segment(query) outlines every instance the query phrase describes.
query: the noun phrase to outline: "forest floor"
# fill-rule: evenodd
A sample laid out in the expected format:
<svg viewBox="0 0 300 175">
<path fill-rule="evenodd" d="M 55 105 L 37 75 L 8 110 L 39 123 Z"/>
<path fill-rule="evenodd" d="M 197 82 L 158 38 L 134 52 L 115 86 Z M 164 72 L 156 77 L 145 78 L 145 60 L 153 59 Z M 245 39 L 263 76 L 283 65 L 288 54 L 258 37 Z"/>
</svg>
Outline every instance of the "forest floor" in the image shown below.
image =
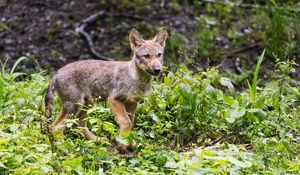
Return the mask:
<svg viewBox="0 0 300 175">
<path fill-rule="evenodd" d="M 226 70 L 231 69 L 236 72 L 239 72 L 240 67 L 236 65 L 241 64 L 247 69 L 252 68 L 256 63 L 256 58 L 265 46 L 259 39 L 242 39 L 237 40 L 221 34 L 222 30 L 229 34 L 231 29 L 227 29 L 229 23 L 235 23 L 239 26 L 242 26 L 243 21 L 239 21 L 241 17 L 236 18 L 231 14 L 225 14 L 231 16 L 227 23 L 221 22 L 217 25 L 209 18 L 205 19 L 207 23 L 214 27 L 206 31 L 201 21 L 203 16 L 208 15 L 224 17 L 207 10 L 207 4 L 196 5 L 170 3 L 163 1 L 150 3 L 139 1 L 133 3 L 123 1 L 120 3 L 109 3 L 85 0 L 79 1 L 80 0 L 62 1 L 64 0 L 51 1 L 47 0 L 43 1 L 25 0 L 21 1 L 13 0 L 11 1 L 5 0 L 0 3 L 0 57 L 3 61 L 7 60 L 8 67 L 11 67 L 14 62 L 21 56 L 26 56 L 32 58 L 17 69 L 27 72 L 33 72 L 39 67 L 50 72 L 53 72 L 67 63 L 82 59 L 93 59 L 97 57 L 91 53 L 91 48 L 84 37 L 78 33 L 78 27 L 82 24 L 83 20 L 96 13 L 103 12 L 102 15 L 86 27 L 86 31 L 90 36 L 96 51 L 101 55 L 112 58 L 114 60 L 128 60 L 131 56 L 131 51 L 129 46 L 128 37 L 130 30 L 134 27 L 138 28 L 145 38 L 151 37 L 157 32 L 159 27 L 164 26 L 169 26 L 171 37 L 167 44 L 168 48 L 166 55 L 167 59 L 166 64 L 175 63 L 186 62 L 180 53 L 187 52 L 186 54 L 197 62 L 197 67 L 205 67 L 208 61 L 211 65 L 219 65 L 219 69 Z M 273 66 L 273 61 L 267 60 L 262 69 L 267 73 Z M 241 28 L 242 34 L 246 34 L 248 29 Z M 300 77 L 300 70 L 294 74 L 294 77 Z M 299 56 L 295 56 L 296 62 L 300 60 Z M 221 9 L 220 14 L 227 10 Z M 237 62 L 236 57 L 242 58 Z M 215 41 L 210 41 L 212 36 Z M 246 19 L 250 17 L 244 16 Z"/>
<path fill-rule="evenodd" d="M 196 28 L 197 24 L 191 17 L 193 11 L 191 6 L 182 7 L 175 9 L 166 5 L 162 7 L 160 3 L 154 3 L 153 5 L 140 10 L 128 7 L 123 9 L 114 4 L 109 6 L 93 1 L 86 0 L 80 1 L 76 0 L 66 1 L 61 0 L 53 1 L 38 1 L 30 0 L 16 1 L 7 1 L 0 5 L 0 9 L 1 23 L 5 24 L 7 28 L 0 28 L 0 36 L 3 40 L 0 40 L 0 55 L 1 59 L 5 59 L 10 58 L 7 63 L 11 65 L 21 56 L 34 57 L 41 67 L 55 70 L 67 63 L 80 59 L 96 58 L 91 53 L 88 45 L 84 38 L 77 33 L 76 29 L 83 20 L 91 15 L 100 11 L 104 11 L 106 13 L 92 25 L 87 28 L 88 32 L 94 41 L 94 45 L 98 52 L 106 56 L 116 60 L 125 59 L 130 59 L 131 52 L 129 46 L 128 37 L 130 30 L 134 27 L 145 29 L 149 31 L 141 31 L 146 37 L 153 36 L 158 30 L 157 26 L 163 26 L 169 24 L 173 24 L 173 29 L 177 32 L 190 32 Z M 36 64 L 33 60 L 27 63 L 26 68 L 34 68 Z M 156 8 L 163 9 L 162 14 L 155 10 Z M 147 28 L 150 24 L 155 24 L 152 29 Z"/>
</svg>

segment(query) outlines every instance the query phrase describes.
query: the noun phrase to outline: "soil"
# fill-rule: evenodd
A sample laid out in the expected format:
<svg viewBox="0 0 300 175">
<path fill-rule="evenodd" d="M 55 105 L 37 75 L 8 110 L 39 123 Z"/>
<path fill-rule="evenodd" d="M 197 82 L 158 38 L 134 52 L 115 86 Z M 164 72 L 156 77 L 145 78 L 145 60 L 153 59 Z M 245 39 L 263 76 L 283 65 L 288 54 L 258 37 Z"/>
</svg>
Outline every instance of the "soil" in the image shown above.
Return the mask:
<svg viewBox="0 0 300 175">
<path fill-rule="evenodd" d="M 135 3 L 127 1 L 113 1 L 77 0 L 45 0 L 41 1 L 31 0 L 0 0 L 0 58 L 3 63 L 7 60 L 7 67 L 11 68 L 18 58 L 25 56 L 31 59 L 24 62 L 17 67 L 20 70 L 27 72 L 32 72 L 38 69 L 46 70 L 49 72 L 53 72 L 67 63 L 83 59 L 95 59 L 85 38 L 78 33 L 78 28 L 86 18 L 98 12 L 103 11 L 104 15 L 100 17 L 94 22 L 88 25 L 85 30 L 90 35 L 96 50 L 102 55 L 118 60 L 128 60 L 131 56 L 131 51 L 129 45 L 128 37 L 130 30 L 134 27 L 138 29 L 145 38 L 153 37 L 160 26 L 168 26 L 172 29 L 171 33 L 181 33 L 184 37 L 184 45 L 188 46 L 194 44 L 188 39 L 194 36 L 194 32 L 199 29 L 197 18 L 202 12 L 187 3 L 183 5 L 176 5 L 168 1 L 154 1 L 145 5 L 142 0 Z M 239 53 L 243 56 L 245 65 L 256 65 L 253 60 L 262 49 L 261 45 Z M 217 65 L 221 64 L 220 69 L 236 69 L 235 54 L 233 58 L 229 57 L 225 61 L 219 58 L 215 58 L 210 60 L 211 65 Z M 198 65 L 205 67 L 208 58 L 197 57 L 195 59 Z M 223 49 L 229 45 L 229 41 L 224 38 L 217 46 Z M 264 67 L 266 73 L 270 67 L 267 63 Z M 294 76 L 300 78 L 300 68 Z M 252 43 L 243 43 L 246 48 Z M 178 50 L 174 51 L 177 55 Z"/>
<path fill-rule="evenodd" d="M 159 26 L 172 25 L 174 32 L 188 32 L 194 30 L 197 26 L 197 22 L 189 19 L 193 12 L 192 7 L 188 6 L 175 8 L 169 4 L 154 3 L 141 9 L 135 8 L 131 8 L 127 4 L 126 8 L 122 8 L 119 4 L 99 3 L 99 1 L 85 0 L 45 0 L 41 1 L 31 0 L 0 0 L 0 23 L 5 24 L 6 28 L 0 28 L 0 57 L 3 62 L 8 59 L 7 63 L 9 68 L 21 56 L 25 56 L 32 58 L 22 65 L 19 69 L 30 71 L 37 68 L 37 63 L 43 69 L 53 71 L 66 64 L 75 60 L 96 58 L 92 54 L 86 40 L 75 31 L 82 20 L 95 13 L 100 11 L 104 11 L 105 15 L 92 24 L 87 26 L 86 30 L 92 38 L 95 47 L 98 52 L 103 55 L 118 60 L 125 60 L 130 58 L 131 53 L 128 41 L 128 34 L 133 27 L 137 28 L 147 37 L 153 36 L 157 31 Z"/>
</svg>

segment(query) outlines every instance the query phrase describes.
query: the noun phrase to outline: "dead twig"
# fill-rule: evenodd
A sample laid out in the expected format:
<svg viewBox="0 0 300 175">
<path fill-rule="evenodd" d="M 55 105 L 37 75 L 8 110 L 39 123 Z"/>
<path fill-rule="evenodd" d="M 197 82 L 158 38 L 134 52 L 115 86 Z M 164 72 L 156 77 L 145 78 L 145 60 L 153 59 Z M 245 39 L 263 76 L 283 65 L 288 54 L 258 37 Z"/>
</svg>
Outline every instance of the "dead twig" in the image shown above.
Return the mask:
<svg viewBox="0 0 300 175">
<path fill-rule="evenodd" d="M 112 59 L 101 54 L 97 52 L 97 51 L 94 46 L 94 44 L 91 37 L 85 30 L 86 26 L 96 21 L 99 17 L 103 17 L 105 15 L 105 11 L 101 11 L 91 15 L 83 20 L 82 21 L 80 24 L 78 24 L 75 30 L 76 32 L 85 38 L 88 43 L 91 52 L 97 59 L 104 60 L 108 60 L 106 61 L 112 60 Z"/>
<path fill-rule="evenodd" d="M 150 21 L 150 19 L 148 15 L 147 17 L 135 15 L 127 14 L 121 13 L 123 14 L 112 14 L 113 17 L 115 17 L 128 18 L 134 20 Z"/>
<path fill-rule="evenodd" d="M 98 19 L 105 16 L 108 16 L 104 10 L 97 12 L 84 19 L 79 23 L 78 23 L 76 28 L 75 31 L 76 33 L 81 35 L 87 42 L 90 50 L 93 55 L 98 59 L 103 60 L 108 60 L 106 61 L 113 60 L 114 59 L 105 56 L 99 53 L 96 49 L 93 42 L 92 38 L 89 33 L 85 31 L 85 29 L 88 25 L 93 23 Z M 110 16 L 115 17 L 128 18 L 134 20 L 138 20 L 149 21 L 149 17 L 140 16 L 136 15 L 126 14 L 113 14 Z"/>
<path fill-rule="evenodd" d="M 259 43 L 255 43 L 253 44 L 248 46 L 240 49 L 235 50 L 228 52 L 226 52 L 219 54 L 225 57 L 229 57 L 234 56 L 236 55 L 247 51 L 258 47 L 262 44 Z"/>
<path fill-rule="evenodd" d="M 232 132 L 234 133 L 231 133 L 227 135 L 223 135 L 217 139 L 206 144 L 203 148 L 207 148 L 206 147 L 218 144 L 220 144 L 233 138 L 237 136 L 237 135 L 239 136 L 240 134 L 236 132 Z"/>
</svg>

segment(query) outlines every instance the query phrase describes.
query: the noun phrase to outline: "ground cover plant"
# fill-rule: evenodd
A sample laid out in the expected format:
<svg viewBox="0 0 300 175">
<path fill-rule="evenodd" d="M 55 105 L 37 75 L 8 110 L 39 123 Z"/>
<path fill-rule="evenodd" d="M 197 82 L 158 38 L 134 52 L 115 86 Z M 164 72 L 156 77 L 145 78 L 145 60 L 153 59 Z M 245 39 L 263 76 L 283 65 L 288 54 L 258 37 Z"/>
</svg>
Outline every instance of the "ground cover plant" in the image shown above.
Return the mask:
<svg viewBox="0 0 300 175">
<path fill-rule="evenodd" d="M 117 138 L 117 126 L 107 104 L 97 104 L 88 111 L 89 117 L 89 126 L 94 132 L 111 140 L 111 143 L 96 144 L 84 139 L 76 126 L 77 120 L 70 118 L 67 123 L 67 131 L 63 139 L 52 136 L 47 127 L 47 122 L 43 117 L 43 100 L 49 77 L 42 71 L 26 75 L 15 71 L 15 67 L 27 58 L 21 57 L 10 71 L 6 70 L 3 62 L 0 77 L 0 174 L 168 174 L 286 174 L 300 174 L 299 146 L 300 108 L 300 83 L 290 78 L 290 73 L 295 71 L 296 63 L 292 61 L 277 61 L 273 79 L 259 84 L 259 66 L 264 58 L 264 51 L 259 58 L 253 78 L 248 80 L 249 87 L 241 91 L 235 90 L 231 79 L 222 75 L 216 67 L 210 67 L 205 71 L 190 71 L 183 65 L 179 65 L 176 70 L 166 71 L 154 84 L 152 90 L 138 107 L 137 116 L 137 126 L 130 136 L 137 140 L 137 147 L 129 154 L 123 155 L 114 149 L 114 142 Z M 56 115 L 59 104 L 57 99 L 55 103 Z M 23 81 L 18 80 L 23 75 Z"/>
<path fill-rule="evenodd" d="M 4 0 L 0 5 L 0 170 L 0 174 L 166 174 L 300 174 L 300 81 L 300 25 L 300 3 L 296 0 L 284 1 L 280 0 L 224 1 L 215 0 L 187 1 L 176 0 L 168 1 L 106 1 L 74 0 L 64 1 Z M 58 113 L 60 101 L 55 99 L 53 117 L 49 119 L 44 118 L 44 96 L 52 73 L 67 63 L 78 60 L 96 57 L 85 37 L 77 31 L 83 26 L 94 47 L 94 51 L 117 60 L 125 60 L 130 58 L 130 48 L 128 44 L 128 32 L 134 27 L 139 29 L 146 39 L 163 26 L 168 26 L 170 35 L 166 43 L 164 72 L 156 78 L 150 91 L 137 108 L 136 126 L 133 131 L 123 138 L 118 137 L 117 125 L 107 103 L 98 103 L 88 108 L 89 128 L 96 134 L 107 138 L 109 142 L 104 141 L 98 144 L 85 140 L 78 126 L 78 120 L 70 117 L 67 121 L 65 135 L 52 135 L 49 131 L 48 127 Z M 120 154 L 116 149 L 116 141 L 128 143 L 133 137 L 138 145 L 127 154 Z M 96 14 L 103 14 L 89 22 L 83 22 Z"/>
</svg>

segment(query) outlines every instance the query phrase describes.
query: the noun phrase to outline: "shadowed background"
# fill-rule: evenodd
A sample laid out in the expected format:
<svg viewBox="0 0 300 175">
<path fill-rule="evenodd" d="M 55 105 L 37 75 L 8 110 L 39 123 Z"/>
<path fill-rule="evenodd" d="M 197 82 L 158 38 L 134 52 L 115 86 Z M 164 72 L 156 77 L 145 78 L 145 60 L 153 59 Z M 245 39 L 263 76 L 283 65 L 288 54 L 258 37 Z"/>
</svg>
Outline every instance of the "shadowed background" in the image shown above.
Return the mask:
<svg viewBox="0 0 300 175">
<path fill-rule="evenodd" d="M 85 31 L 90 38 L 97 53 L 115 60 L 130 60 L 131 53 L 128 40 L 129 31 L 135 26 L 145 36 L 152 36 L 162 26 L 168 26 L 171 34 L 167 44 L 166 55 L 167 64 L 175 65 L 182 62 L 191 64 L 193 69 L 204 68 L 208 65 L 217 65 L 224 70 L 230 69 L 238 73 L 246 69 L 251 69 L 256 63 L 256 57 L 263 49 L 267 47 L 267 58 L 262 68 L 267 72 L 276 59 L 295 59 L 299 64 L 299 45 L 300 41 L 299 32 L 300 17 L 299 6 L 295 1 L 272 3 L 268 1 L 253 1 L 249 0 L 226 3 L 222 1 L 207 0 L 201 1 L 143 1 L 139 0 L 129 1 L 81 0 L 59 0 L 55 1 L 47 0 L 42 1 L 26 0 L 19 1 L 15 0 L 1 0 L 0 5 L 0 57 L 2 61 L 6 60 L 9 68 L 21 56 L 32 58 L 18 68 L 28 72 L 34 71 L 38 65 L 42 68 L 52 72 L 70 62 L 82 59 L 97 58 L 91 51 L 91 47 L 84 36 L 78 33 L 78 27 L 83 24 L 85 19 L 96 13 L 104 12 L 85 26 Z M 299 71 L 292 76 L 299 78 Z"/>
</svg>

